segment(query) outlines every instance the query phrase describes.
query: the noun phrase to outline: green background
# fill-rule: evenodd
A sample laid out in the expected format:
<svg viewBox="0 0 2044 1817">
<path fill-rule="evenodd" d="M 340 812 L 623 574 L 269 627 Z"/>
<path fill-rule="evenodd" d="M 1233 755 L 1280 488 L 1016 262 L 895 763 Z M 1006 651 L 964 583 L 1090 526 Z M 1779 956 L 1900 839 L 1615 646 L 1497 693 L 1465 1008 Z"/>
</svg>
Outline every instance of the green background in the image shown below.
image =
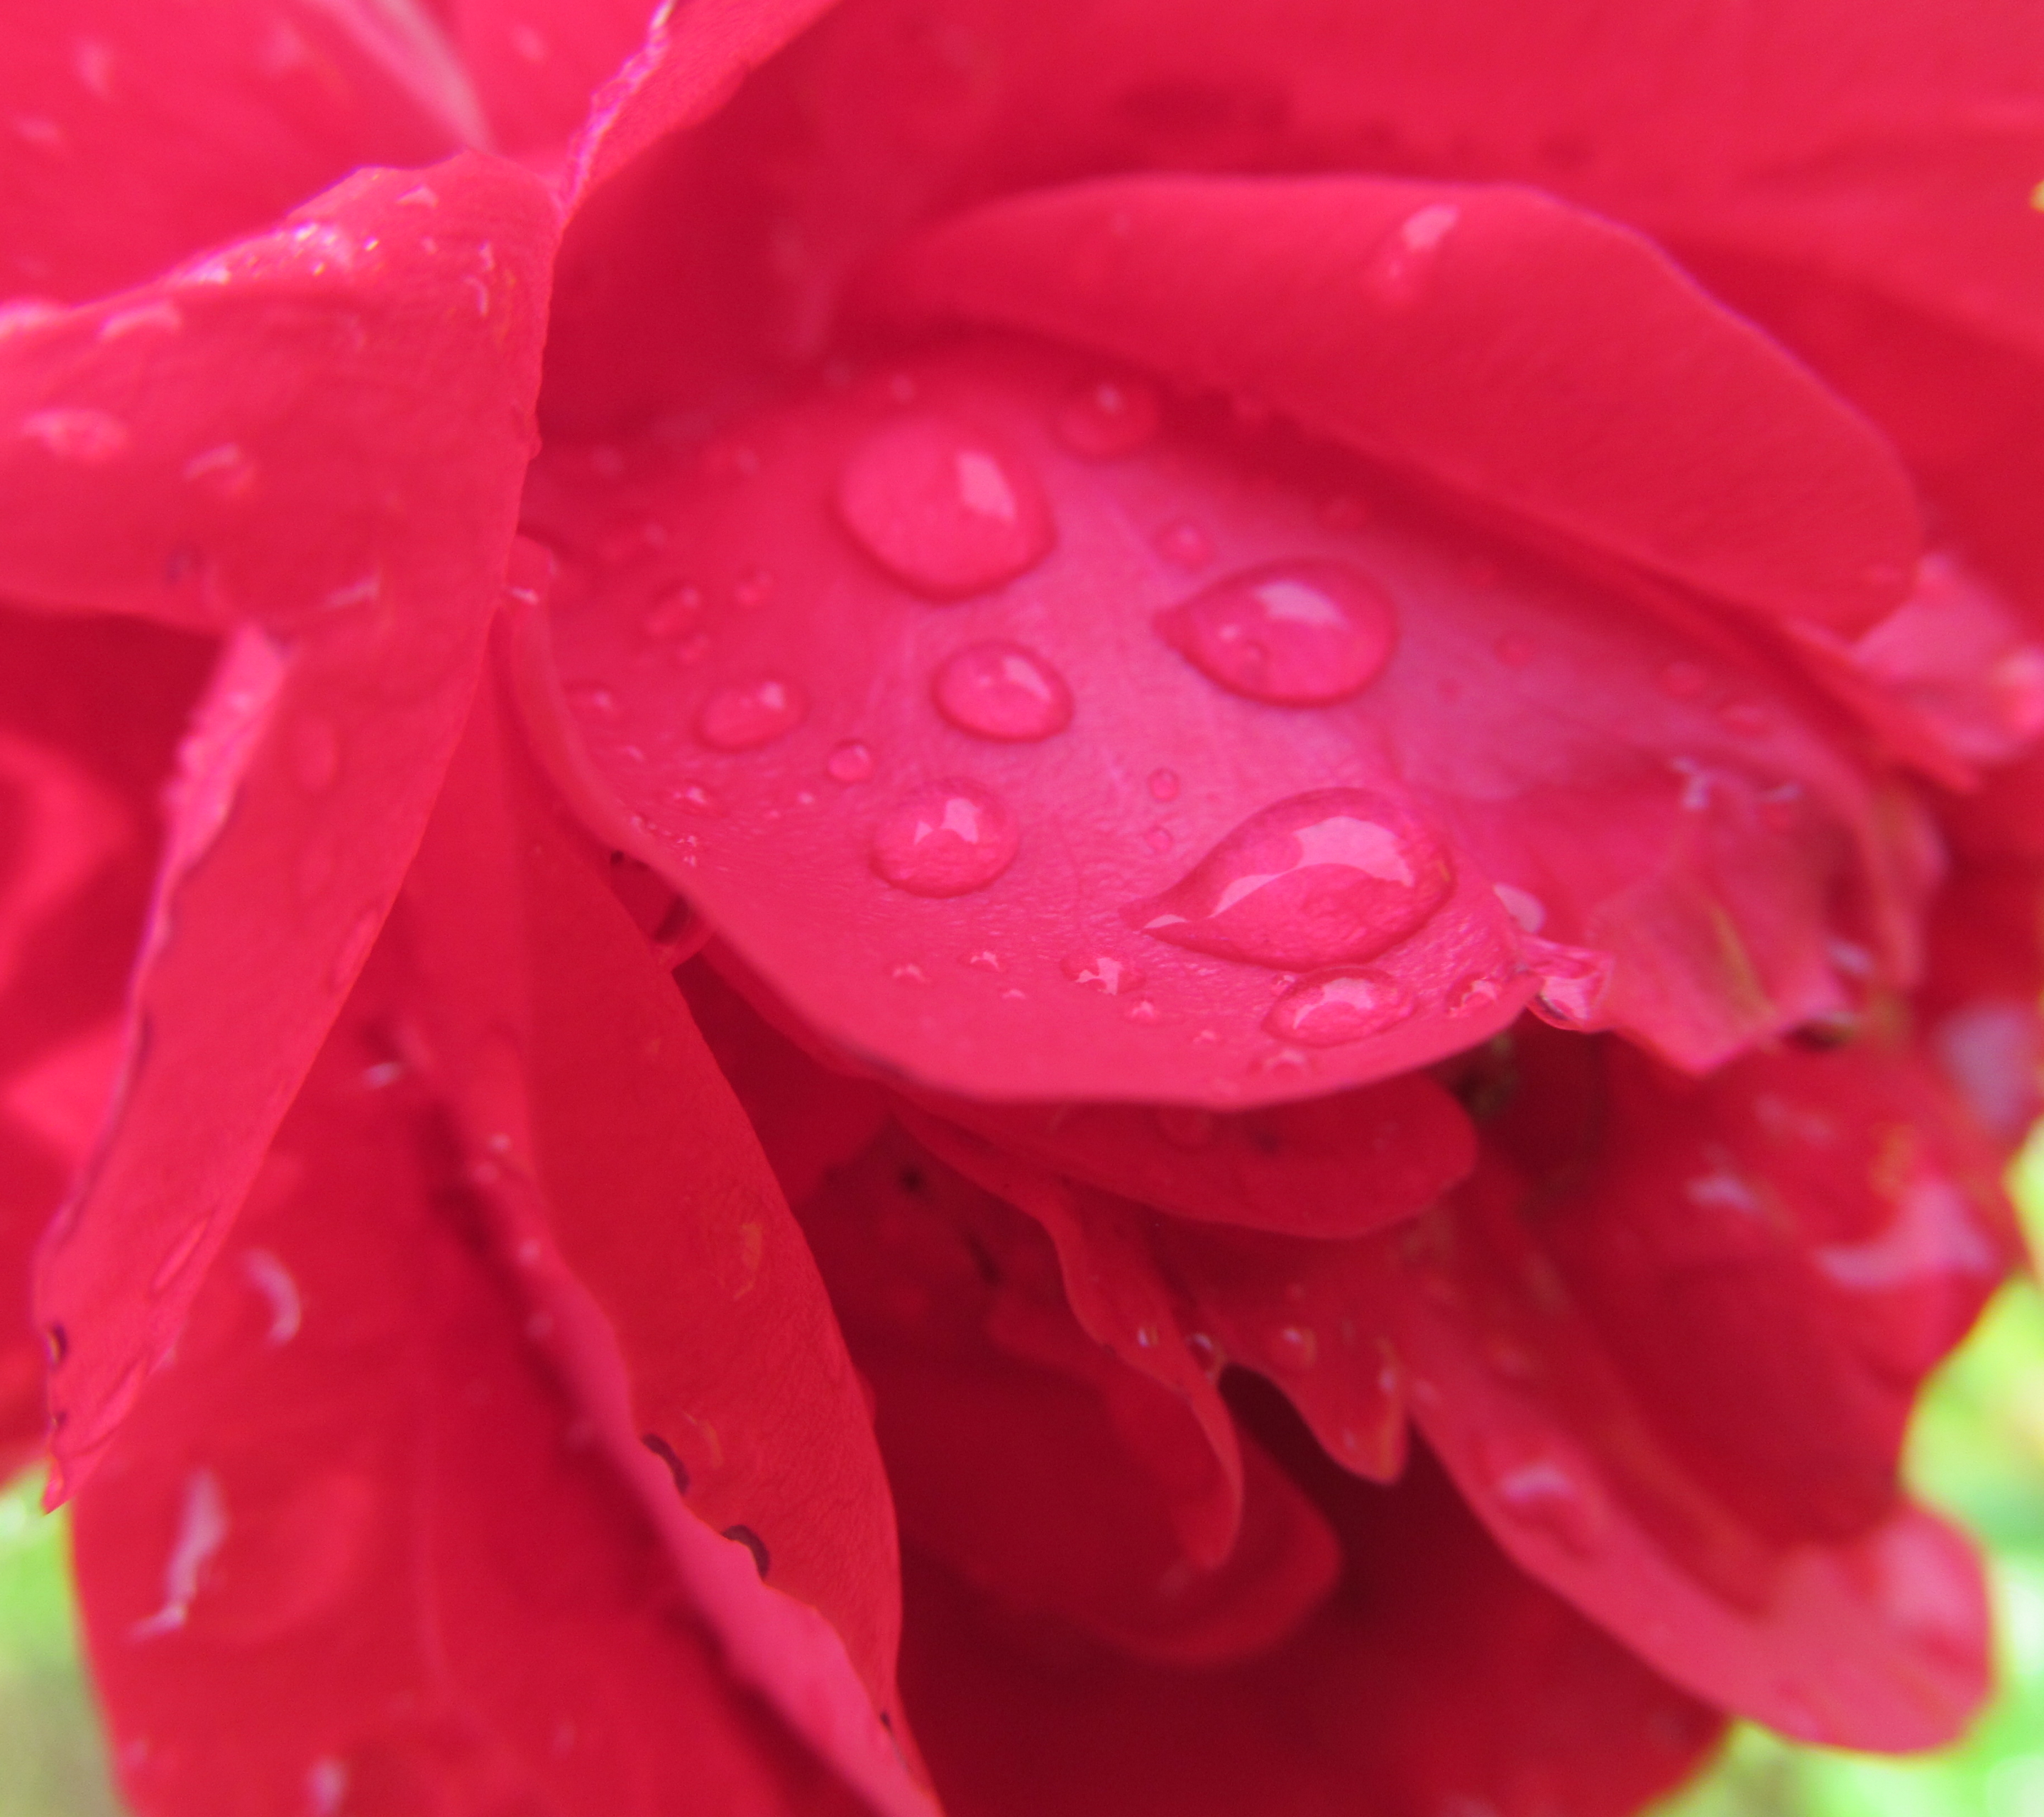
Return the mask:
<svg viewBox="0 0 2044 1817">
<path fill-rule="evenodd" d="M 2044 1296 L 2025 1280 L 2008 1286 L 1926 1396 L 1911 1435 L 1908 1469 L 1919 1492 L 1963 1519 L 1987 1546 L 1998 1619 L 2003 1690 L 1965 1744 L 1937 1754 L 1900 1762 L 1788 1746 L 1761 1730 L 1740 1727 L 1715 1769 L 1654 1817 L 2044 1817 Z M 121 1817 L 103 1761 L 91 1695 L 81 1674 L 65 1569 L 65 1523 L 39 1514 L 39 1480 L 21 1478 L 0 1495 L 0 1817 Z M 2044 1254 L 2044 1140 L 2034 1140 L 2014 1174 L 2034 1250 Z"/>
</svg>

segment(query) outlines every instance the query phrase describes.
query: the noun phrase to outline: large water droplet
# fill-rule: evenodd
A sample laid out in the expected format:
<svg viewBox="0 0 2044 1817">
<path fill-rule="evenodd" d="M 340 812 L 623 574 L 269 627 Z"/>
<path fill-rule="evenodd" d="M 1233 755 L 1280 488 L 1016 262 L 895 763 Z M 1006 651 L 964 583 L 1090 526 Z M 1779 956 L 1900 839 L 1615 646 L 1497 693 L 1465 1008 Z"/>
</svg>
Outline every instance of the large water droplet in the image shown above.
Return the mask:
<svg viewBox="0 0 2044 1817">
<path fill-rule="evenodd" d="M 1021 645 L 1004 640 L 989 640 L 955 652 L 939 667 L 932 682 L 933 697 L 943 716 L 961 730 L 981 737 L 1011 742 L 1035 741 L 1052 736 L 1069 724 L 1072 710 L 1071 693 L 1060 674 L 1043 659 Z"/>
<path fill-rule="evenodd" d="M 1131 453 L 1155 438 L 1161 421 L 1161 409 L 1155 390 L 1143 380 L 1124 378 L 1105 378 L 1089 381 L 1075 388 L 1066 398 L 1055 418 L 1058 439 L 1073 452 L 1089 459 L 1110 459 Z"/>
<path fill-rule="evenodd" d="M 1448 857 L 1426 828 L 1403 806 L 1379 794 L 1359 789 L 1327 789 L 1296 797 L 1263 810 L 1237 827 L 1170 890 L 1124 911 L 1132 925 L 1171 943 L 1273 968 L 1308 971 L 1374 958 L 1424 925 L 1452 890 L 1453 873 Z"/>
<path fill-rule="evenodd" d="M 1019 830 L 1012 812 L 1001 799 L 976 782 L 954 779 L 929 785 L 905 797 L 878 824 L 874 835 L 870 858 L 874 870 L 886 882 L 911 893 L 937 898 L 960 895 L 983 887 L 1001 874 L 1014 859 L 1019 846 Z"/>
<path fill-rule="evenodd" d="M 907 586 L 930 597 L 953 600 L 982 593 L 1025 573 L 1044 557 L 1055 538 L 1049 507 L 1033 472 L 976 432 L 942 417 L 916 416 L 888 423 L 870 435 L 851 456 L 840 478 L 836 501 L 844 524 L 870 555 Z"/>
<path fill-rule="evenodd" d="M 1531 1006 L 1535 1014 L 1555 1026 L 1575 1031 L 1587 1031 L 1602 1026 L 1601 1008 L 1613 975 L 1616 961 L 1609 953 L 1529 937 L 1522 943 L 1522 958 L 1527 968 L 1541 976 L 1540 989 Z"/>
<path fill-rule="evenodd" d="M 755 749 L 776 739 L 797 725 L 807 713 L 807 700 L 795 684 L 770 675 L 719 689 L 709 696 L 697 720 L 697 733 L 701 742 L 714 749 L 732 752 Z"/>
<path fill-rule="evenodd" d="M 1262 1027 L 1275 1037 L 1312 1047 L 1333 1047 L 1360 1040 L 1409 1019 L 1417 1005 L 1411 993 L 1397 980 L 1374 971 L 1335 970 L 1313 974 L 1286 993 L 1266 1015 Z"/>
<path fill-rule="evenodd" d="M 1353 567 L 1332 561 L 1272 564 L 1229 577 L 1161 614 L 1154 620 L 1158 633 L 1211 680 L 1238 694 L 1266 703 L 1291 705 L 1325 705 L 1354 694 L 1381 673 L 1397 641 L 1397 620 L 1392 603 L 1381 589 Z"/>
</svg>

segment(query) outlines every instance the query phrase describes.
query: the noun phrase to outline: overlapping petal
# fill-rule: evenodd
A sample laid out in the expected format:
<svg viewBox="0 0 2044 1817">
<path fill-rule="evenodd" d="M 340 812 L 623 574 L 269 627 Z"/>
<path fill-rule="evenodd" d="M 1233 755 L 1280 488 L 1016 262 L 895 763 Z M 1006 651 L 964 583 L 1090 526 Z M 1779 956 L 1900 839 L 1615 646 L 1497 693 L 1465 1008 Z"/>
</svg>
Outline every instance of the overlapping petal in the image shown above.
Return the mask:
<svg viewBox="0 0 2044 1817">
<path fill-rule="evenodd" d="M 425 174 L 365 173 L 273 238 L 244 244 L 142 294 L 70 314 L 9 344 L 0 374 L 17 432 L 3 459 L 15 501 L 0 547 L 5 583 L 41 603 L 125 609 L 173 623 L 235 627 L 181 758 L 168 843 L 129 1007 L 126 1054 L 115 1112 L 48 1246 L 37 1304 L 65 1352 L 52 1391 L 60 1461 L 86 1469 L 168 1343 L 402 881 L 463 720 L 502 580 L 537 369 L 555 209 L 535 179 L 470 154 Z"/>
</svg>

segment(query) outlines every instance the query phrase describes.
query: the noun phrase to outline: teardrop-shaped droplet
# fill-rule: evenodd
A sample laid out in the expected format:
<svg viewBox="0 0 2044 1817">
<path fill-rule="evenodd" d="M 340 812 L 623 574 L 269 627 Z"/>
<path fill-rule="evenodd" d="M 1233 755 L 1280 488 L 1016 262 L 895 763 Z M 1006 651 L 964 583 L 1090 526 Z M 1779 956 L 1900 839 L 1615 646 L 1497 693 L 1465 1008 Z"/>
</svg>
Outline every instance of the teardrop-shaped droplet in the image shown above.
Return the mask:
<svg viewBox="0 0 2044 1817">
<path fill-rule="evenodd" d="M 1375 971 L 1334 970 L 1312 974 L 1284 994 L 1266 1016 L 1262 1027 L 1277 1038 L 1316 1047 L 1339 1046 L 1365 1039 L 1408 1020 L 1417 1008 L 1414 997 L 1399 981 Z"/>
<path fill-rule="evenodd" d="M 1601 1009 L 1613 976 L 1615 960 L 1610 953 L 1528 937 L 1522 942 L 1522 958 L 1527 967 L 1541 977 L 1540 989 L 1531 1007 L 1535 1014 L 1555 1026 L 1581 1032 L 1604 1026 Z"/>
<path fill-rule="evenodd" d="M 825 770 L 832 779 L 846 785 L 866 781 L 874 774 L 875 762 L 870 747 L 859 741 L 847 741 L 835 747 L 826 760 Z"/>
<path fill-rule="evenodd" d="M 1161 422 L 1161 409 L 1155 390 L 1143 380 L 1118 377 L 1087 380 L 1069 394 L 1055 417 L 1058 439 L 1070 451 L 1088 459 L 1106 459 L 1132 453 L 1155 438 Z"/>
<path fill-rule="evenodd" d="M 950 779 L 916 790 L 900 801 L 876 827 L 871 848 L 872 866 L 886 882 L 912 894 L 941 898 L 967 893 L 993 882 L 1014 859 L 1020 839 L 1015 818 L 1005 803 L 978 783 Z"/>
<path fill-rule="evenodd" d="M 1024 574 L 1046 555 L 1055 538 L 1051 512 L 1038 480 L 1027 466 L 973 430 L 943 417 L 916 416 L 888 423 L 870 434 L 851 457 L 840 478 L 838 508 L 846 527 L 871 556 L 905 585 L 932 598 L 955 600 L 983 592 Z"/>
<path fill-rule="evenodd" d="M 1277 969 L 1308 971 L 1372 958 L 1420 928 L 1447 898 L 1454 884 L 1448 855 L 1417 817 L 1389 797 L 1361 789 L 1327 789 L 1296 797 L 1263 810 L 1235 828 L 1170 890 L 1124 911 L 1133 926 L 1173 944 Z"/>
<path fill-rule="evenodd" d="M 1389 235 L 1372 256 L 1364 272 L 1364 286 L 1384 305 L 1396 310 L 1412 307 L 1423 299 L 1440 255 L 1439 249 L 1461 223 L 1461 208 L 1452 203 L 1431 203 L 1419 208 Z"/>
<path fill-rule="evenodd" d="M 714 749 L 733 752 L 756 749 L 778 739 L 797 725 L 807 713 L 807 700 L 799 686 L 777 677 L 768 676 L 719 689 L 711 694 L 697 716 L 697 734 L 701 742 Z"/>
<path fill-rule="evenodd" d="M 978 736 L 1008 742 L 1028 742 L 1047 738 L 1063 729 L 1071 720 L 1072 697 L 1062 678 L 1047 662 L 1023 646 L 1005 640 L 989 640 L 959 651 L 943 662 L 933 678 L 932 693 L 939 709 L 956 728 Z"/>
<path fill-rule="evenodd" d="M 1312 561 L 1268 565 L 1228 577 L 1156 617 L 1158 632 L 1212 681 L 1237 694 L 1266 703 L 1289 705 L 1326 705 L 1354 694 L 1381 674 L 1396 643 L 1397 628 L 1394 607 L 1382 588 L 1346 563 Z"/>
</svg>

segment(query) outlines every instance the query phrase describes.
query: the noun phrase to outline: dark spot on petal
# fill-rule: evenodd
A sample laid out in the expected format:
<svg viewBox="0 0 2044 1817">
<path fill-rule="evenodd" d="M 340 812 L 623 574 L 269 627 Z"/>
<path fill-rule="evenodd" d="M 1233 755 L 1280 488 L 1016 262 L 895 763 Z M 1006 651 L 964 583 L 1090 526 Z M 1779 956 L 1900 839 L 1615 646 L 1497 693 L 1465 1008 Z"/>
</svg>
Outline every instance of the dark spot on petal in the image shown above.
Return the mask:
<svg viewBox="0 0 2044 1817">
<path fill-rule="evenodd" d="M 724 1537 L 742 1545 L 751 1554 L 759 1574 L 763 1580 L 767 1576 L 770 1564 L 770 1554 L 765 1543 L 752 1529 L 743 1524 L 737 1524 L 724 1530 Z"/>
<path fill-rule="evenodd" d="M 66 1327 L 61 1323 L 53 1323 L 46 1329 L 45 1338 L 51 1364 L 53 1368 L 61 1366 L 67 1360 L 69 1352 L 69 1339 Z"/>
<path fill-rule="evenodd" d="M 666 1464 L 673 1478 L 677 1491 L 685 1495 L 690 1491 L 691 1481 L 690 1474 L 686 1465 L 667 1442 L 658 1434 L 648 1433 L 642 1435 L 642 1444 Z"/>
</svg>

